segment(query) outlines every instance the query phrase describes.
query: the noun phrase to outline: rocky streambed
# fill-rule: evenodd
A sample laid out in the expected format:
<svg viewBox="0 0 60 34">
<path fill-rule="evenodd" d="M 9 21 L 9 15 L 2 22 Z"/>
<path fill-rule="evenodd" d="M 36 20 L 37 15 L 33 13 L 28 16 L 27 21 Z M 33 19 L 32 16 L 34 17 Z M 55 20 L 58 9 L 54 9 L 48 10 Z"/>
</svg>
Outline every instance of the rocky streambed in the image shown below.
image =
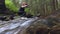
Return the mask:
<svg viewBox="0 0 60 34">
<path fill-rule="evenodd" d="M 53 17 L 54 16 L 50 17 L 52 16 L 45 18 L 40 18 L 36 17 L 32 18 L 18 17 L 17 18 L 16 16 L 14 20 L 4 21 L 0 21 L 0 34 L 43 34 L 47 33 L 45 34 L 58 33 L 59 34 L 60 32 L 60 18 L 56 18 L 55 16 Z M 54 32 L 55 31 L 57 32 Z"/>
<path fill-rule="evenodd" d="M 25 19 L 19 18 L 16 19 L 8 21 L 0 21 L 0 34 L 18 34 L 19 31 L 22 31 L 30 26 L 34 21 L 38 19 L 39 18 L 27 18 Z M 20 32 L 21 34 L 23 33 L 21 32 Z"/>
</svg>

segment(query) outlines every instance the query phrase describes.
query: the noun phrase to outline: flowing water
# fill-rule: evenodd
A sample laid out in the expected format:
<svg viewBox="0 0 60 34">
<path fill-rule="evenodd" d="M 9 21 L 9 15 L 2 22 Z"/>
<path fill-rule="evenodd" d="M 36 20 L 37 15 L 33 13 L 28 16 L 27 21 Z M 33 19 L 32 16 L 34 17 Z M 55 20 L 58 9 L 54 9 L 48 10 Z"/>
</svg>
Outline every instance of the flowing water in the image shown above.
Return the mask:
<svg viewBox="0 0 60 34">
<path fill-rule="evenodd" d="M 20 33 L 21 34 L 22 34 L 23 30 L 24 30 L 30 26 L 34 21 L 38 19 L 39 18 L 30 18 L 24 19 L 18 18 L 13 20 L 7 21 L 0 21 L 0 34 L 18 34 L 19 31 Z"/>
</svg>

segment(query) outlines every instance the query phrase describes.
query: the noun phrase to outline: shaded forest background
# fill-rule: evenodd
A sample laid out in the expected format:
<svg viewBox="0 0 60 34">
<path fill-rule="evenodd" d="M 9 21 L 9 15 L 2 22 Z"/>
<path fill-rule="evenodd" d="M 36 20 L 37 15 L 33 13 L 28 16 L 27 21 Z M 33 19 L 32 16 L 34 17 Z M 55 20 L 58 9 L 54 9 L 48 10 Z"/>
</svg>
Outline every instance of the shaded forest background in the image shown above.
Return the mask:
<svg viewBox="0 0 60 34">
<path fill-rule="evenodd" d="M 30 8 L 30 12 L 31 12 L 36 15 L 39 14 L 43 15 L 41 16 L 45 16 L 49 15 L 59 9 L 60 9 L 60 0 L 22 0 L 28 3 Z"/>
<path fill-rule="evenodd" d="M 11 9 L 11 11 L 18 12 L 19 8 L 20 8 L 20 4 L 21 2 L 27 2 L 29 6 L 30 10 L 28 12 L 34 15 L 37 15 L 38 14 L 42 15 L 42 16 L 46 16 L 51 14 L 56 11 L 55 11 L 60 9 L 60 0 L 5 0 L 5 4 L 7 8 L 9 7 L 9 9 Z M 1 0 L 4 1 L 4 0 Z M 10 1 L 8 2 L 8 1 Z M 9 3 L 10 2 L 10 3 Z M 6 4 L 7 3 L 7 4 Z"/>
</svg>

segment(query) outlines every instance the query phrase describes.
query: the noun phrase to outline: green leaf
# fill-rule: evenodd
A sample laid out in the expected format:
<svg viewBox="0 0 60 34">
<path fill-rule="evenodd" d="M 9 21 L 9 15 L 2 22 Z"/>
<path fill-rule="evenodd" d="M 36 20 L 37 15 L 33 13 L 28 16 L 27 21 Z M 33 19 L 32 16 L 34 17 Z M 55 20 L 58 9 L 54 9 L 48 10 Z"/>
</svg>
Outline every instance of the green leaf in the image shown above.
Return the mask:
<svg viewBox="0 0 60 34">
<path fill-rule="evenodd" d="M 15 4 L 11 1 L 13 0 L 5 0 L 5 4 L 7 8 L 8 8 L 12 11 L 14 12 L 18 12 L 18 10 L 19 8 L 15 6 Z"/>
</svg>

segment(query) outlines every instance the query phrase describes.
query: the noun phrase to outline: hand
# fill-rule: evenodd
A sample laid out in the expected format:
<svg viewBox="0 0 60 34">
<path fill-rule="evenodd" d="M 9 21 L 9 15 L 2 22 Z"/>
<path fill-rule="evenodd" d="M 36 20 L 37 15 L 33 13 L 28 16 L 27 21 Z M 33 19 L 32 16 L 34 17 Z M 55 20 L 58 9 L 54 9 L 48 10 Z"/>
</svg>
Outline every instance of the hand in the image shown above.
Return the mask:
<svg viewBox="0 0 60 34">
<path fill-rule="evenodd" d="M 25 6 L 20 6 L 23 7 L 27 7 L 29 5 L 23 5 Z"/>
</svg>

